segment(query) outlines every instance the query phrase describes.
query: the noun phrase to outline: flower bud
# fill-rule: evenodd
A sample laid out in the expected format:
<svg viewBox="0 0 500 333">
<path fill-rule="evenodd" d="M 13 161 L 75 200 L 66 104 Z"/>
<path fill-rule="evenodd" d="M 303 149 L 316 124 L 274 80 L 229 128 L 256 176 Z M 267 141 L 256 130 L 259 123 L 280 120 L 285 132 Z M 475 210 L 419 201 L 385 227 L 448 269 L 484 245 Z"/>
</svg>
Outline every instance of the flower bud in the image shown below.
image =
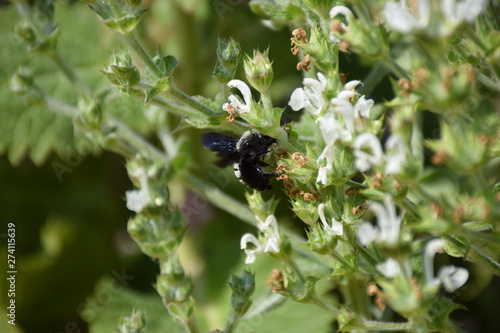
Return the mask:
<svg viewBox="0 0 500 333">
<path fill-rule="evenodd" d="M 110 81 L 112 84 L 119 86 L 126 86 L 124 87 L 132 86 L 140 82 L 140 74 L 138 70 L 133 63 L 128 53 L 124 51 L 120 51 L 113 54 L 111 58 L 108 62 L 105 67 L 102 71 Z"/>
<path fill-rule="evenodd" d="M 335 248 L 337 244 L 337 238 L 330 235 L 319 227 L 313 225 L 310 230 L 306 232 L 309 240 L 308 244 L 311 249 L 316 252 L 323 255 L 332 253 Z"/>
<path fill-rule="evenodd" d="M 98 16 L 108 27 L 122 34 L 126 35 L 133 31 L 140 21 L 145 11 L 139 5 L 141 0 L 128 0 L 119 2 L 119 10 L 116 9 L 117 5 L 115 0 L 105 0 L 101 1 L 89 0 L 83 0 Z"/>
<path fill-rule="evenodd" d="M 81 98 L 78 102 L 79 115 L 81 122 L 80 124 L 85 126 L 87 130 L 88 129 L 100 129 L 101 125 L 102 115 L 102 111 L 100 105 L 96 100 L 92 99 Z"/>
<path fill-rule="evenodd" d="M 119 324 L 119 331 L 122 333 L 139 333 L 146 327 L 145 313 L 146 312 L 134 309 L 130 317 L 121 318 Z"/>
<path fill-rule="evenodd" d="M 16 72 L 11 78 L 9 82 L 9 86 L 12 92 L 22 95 L 26 95 L 31 104 L 43 104 L 44 98 L 42 91 L 35 85 L 30 68 L 24 67 L 20 67 Z"/>
<path fill-rule="evenodd" d="M 268 55 L 269 49 L 262 52 L 255 50 L 252 58 L 248 56 L 244 63 L 244 67 L 246 76 L 251 85 L 262 94 L 266 94 L 272 81 L 273 77 L 272 63 L 269 59 Z"/>
<path fill-rule="evenodd" d="M 30 23 L 26 21 L 22 21 L 16 25 L 15 30 L 16 34 L 22 39 L 29 45 L 33 44 L 36 40 L 36 34 L 32 27 Z"/>
<path fill-rule="evenodd" d="M 221 84 L 226 84 L 234 78 L 237 68 L 241 58 L 241 49 L 238 43 L 232 39 L 228 40 L 220 39 L 219 38 L 217 48 L 217 63 L 214 69 L 213 75 Z"/>
<path fill-rule="evenodd" d="M 182 266 L 177 256 L 173 255 L 160 264 L 161 273 L 157 278 L 157 283 L 155 287 L 165 302 L 169 303 L 174 302 L 185 302 L 189 297 L 193 288 L 192 278 L 186 275 Z"/>
<path fill-rule="evenodd" d="M 234 311 L 242 316 L 246 312 L 252 303 L 250 300 L 250 297 L 253 293 L 255 289 L 255 276 L 248 271 L 244 271 L 240 277 L 232 274 L 230 279 L 228 282 L 229 287 L 232 289 L 231 302 Z"/>
</svg>

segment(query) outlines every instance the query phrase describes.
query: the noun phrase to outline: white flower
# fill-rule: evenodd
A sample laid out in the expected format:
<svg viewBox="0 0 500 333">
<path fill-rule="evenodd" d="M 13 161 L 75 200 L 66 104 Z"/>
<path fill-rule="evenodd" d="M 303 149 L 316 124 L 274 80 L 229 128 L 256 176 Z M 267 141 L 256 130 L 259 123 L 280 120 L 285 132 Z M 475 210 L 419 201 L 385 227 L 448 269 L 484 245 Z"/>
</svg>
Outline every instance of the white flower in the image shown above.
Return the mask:
<svg viewBox="0 0 500 333">
<path fill-rule="evenodd" d="M 461 267 L 457 267 L 452 265 L 448 265 L 440 268 L 439 273 L 438 271 L 438 276 L 444 287 L 447 292 L 451 293 L 463 286 L 467 282 L 469 275 L 469 273 L 467 269 Z"/>
<path fill-rule="evenodd" d="M 373 211 L 377 217 L 377 227 L 375 228 L 369 223 L 365 222 L 361 223 L 357 230 L 358 241 L 365 246 L 369 245 L 373 241 L 390 246 L 394 245 L 398 242 L 401 223 L 402 222 L 403 212 L 398 216 L 396 213 L 396 208 L 393 202 L 392 196 L 387 195 L 384 199 L 384 204 L 377 202 L 370 203 L 368 210 Z"/>
<path fill-rule="evenodd" d="M 335 6 L 330 10 L 329 15 L 331 19 L 333 19 L 337 16 L 340 15 L 344 16 L 347 22 L 349 23 L 351 18 L 353 17 L 353 12 L 352 14 L 351 10 L 344 6 Z M 335 36 L 332 30 L 329 37 L 331 41 L 334 43 L 339 43 L 340 41 L 339 39 L 335 37 Z M 341 23 L 341 29 L 347 32 L 350 29 L 343 23 Z"/>
<path fill-rule="evenodd" d="M 355 117 L 358 118 L 358 117 L 369 118 L 371 108 L 373 107 L 374 103 L 374 101 L 370 99 L 366 100 L 364 95 L 362 95 L 358 100 L 356 103 L 354 107 Z"/>
<path fill-rule="evenodd" d="M 406 160 L 406 150 L 402 137 L 396 134 L 390 136 L 387 141 L 385 146 L 388 153 L 384 155 L 380 142 L 376 136 L 370 133 L 364 133 L 355 138 L 353 145 L 355 158 L 356 156 L 355 167 L 361 172 L 365 172 L 374 166 L 379 166 L 385 163 L 385 174 L 398 174 L 401 170 Z"/>
<path fill-rule="evenodd" d="M 324 166 L 320 166 L 318 170 L 318 175 L 316 181 L 318 183 L 325 185 L 328 183 L 328 175 L 332 172 L 332 168 L 328 165 Z"/>
<path fill-rule="evenodd" d="M 385 145 L 387 153 L 386 154 L 386 163 L 385 170 L 386 174 L 398 174 L 401 170 L 406 160 L 406 149 L 402 137 L 397 134 L 392 134 L 387 140 Z"/>
<path fill-rule="evenodd" d="M 399 263 L 395 260 L 391 258 L 390 258 L 385 261 L 376 265 L 377 270 L 383 275 L 387 278 L 393 278 L 400 274 L 401 269 L 400 268 Z"/>
<path fill-rule="evenodd" d="M 415 8 L 408 8 L 405 0 L 401 0 L 400 3 L 390 2 L 386 2 L 383 11 L 383 15 L 388 26 L 392 30 L 406 34 L 415 31 L 427 29 L 426 34 L 441 36 L 446 36 L 451 34 L 458 25 L 465 22 L 470 23 L 474 22 L 479 15 L 485 10 L 488 3 L 488 0 L 440 0 L 440 6 L 432 6 L 429 0 L 419 0 Z M 433 18 L 435 22 L 429 22 Z"/>
<path fill-rule="evenodd" d="M 227 112 L 227 106 L 230 105 L 235 109 L 237 113 L 249 113 L 251 108 L 251 104 L 252 100 L 251 91 L 247 84 L 241 80 L 233 79 L 226 85 L 231 88 L 237 88 L 241 93 L 243 97 L 243 103 L 237 95 L 231 94 L 227 99 L 231 102 L 223 104 L 222 109 Z"/>
<path fill-rule="evenodd" d="M 319 164 L 326 159 L 326 165 L 319 168 L 318 173 L 317 182 L 326 185 L 327 183 L 327 176 L 333 171 L 334 155 L 334 145 L 337 140 L 346 141 L 351 141 L 352 137 L 351 132 L 343 128 L 332 113 L 328 113 L 323 116 L 317 118 L 317 122 L 326 145 L 323 151 L 317 161 Z"/>
<path fill-rule="evenodd" d="M 327 83 L 326 79 L 322 73 L 317 73 L 318 80 L 310 78 L 304 78 L 303 83 L 304 87 L 295 89 L 292 94 L 289 103 L 288 103 L 295 112 L 304 108 L 312 114 L 317 115 L 323 108 L 326 102 L 323 96 L 324 91 Z"/>
<path fill-rule="evenodd" d="M 150 200 L 149 189 L 149 185 L 147 173 L 144 168 L 138 168 L 135 172 L 130 174 L 131 177 L 135 177 L 139 179 L 140 185 L 140 189 L 136 190 L 126 191 L 126 207 L 130 210 L 139 213 L 149 204 Z"/>
<path fill-rule="evenodd" d="M 363 246 L 367 246 L 373 242 L 376 238 L 377 237 L 376 233 L 377 231 L 370 222 L 363 222 L 359 224 L 359 225 L 356 232 L 358 240 Z"/>
<path fill-rule="evenodd" d="M 254 235 L 248 233 L 243 235 L 240 241 L 240 248 L 244 250 L 247 256 L 246 260 L 245 261 L 246 264 L 251 264 L 255 262 L 257 252 L 258 253 L 263 253 L 263 247 L 261 243 L 259 241 Z M 255 247 L 253 248 L 248 248 L 248 243 L 250 243 Z"/>
<path fill-rule="evenodd" d="M 369 170 L 372 166 L 377 166 L 382 164 L 384 156 L 380 142 L 376 136 L 370 133 L 364 133 L 358 136 L 357 136 L 353 143 L 354 152 L 354 156 L 356 157 L 355 165 L 357 169 L 361 172 L 365 172 Z M 365 152 L 362 148 L 369 148 L 369 152 Z"/>
<path fill-rule="evenodd" d="M 451 0 L 441 0 L 441 9 L 446 18 L 452 23 L 457 24 L 464 22 L 470 23 L 474 22 L 479 15 L 485 10 L 488 3 L 488 0 L 465 0 L 461 1 Z"/>
<path fill-rule="evenodd" d="M 368 118 L 370 110 L 374 104 L 374 100 L 366 100 L 364 96 L 359 97 L 355 105 L 352 104 L 352 98 L 358 94 L 353 90 L 362 82 L 358 80 L 353 80 L 346 83 L 340 93 L 330 101 L 335 111 L 340 113 L 348 130 L 352 133 L 354 133 L 355 127 L 355 120 L 360 117 Z"/>
<path fill-rule="evenodd" d="M 342 236 L 343 234 L 343 225 L 340 221 L 339 223 L 335 218 L 332 218 L 332 225 L 330 226 L 326 220 L 324 212 L 325 205 L 322 202 L 318 207 L 318 211 L 320 219 L 323 225 L 324 229 L 329 235 L 334 236 Z"/>
<path fill-rule="evenodd" d="M 345 84 L 341 92 L 334 98 L 330 101 L 333 106 L 333 110 L 341 114 L 345 124 L 346 129 L 341 125 L 334 114 L 330 112 L 318 117 L 317 122 L 326 146 L 318 159 L 318 165 L 326 159 L 326 165 L 319 168 L 316 182 L 326 185 L 328 176 L 333 171 L 334 155 L 334 145 L 337 140 L 348 142 L 352 141 L 352 135 L 355 131 L 355 120 L 360 116 L 367 117 L 371 108 L 374 104 L 372 100 L 366 100 L 362 95 L 358 100 L 356 104 L 352 105 L 351 99 L 357 94 L 354 90 L 362 81 L 354 80 Z"/>
<path fill-rule="evenodd" d="M 266 221 L 262 221 L 257 218 L 258 222 L 257 226 L 259 230 L 263 235 L 265 239 L 263 242 L 259 241 L 254 235 L 248 233 L 243 235 L 240 241 L 240 248 L 244 250 L 247 256 L 245 263 L 248 264 L 254 263 L 256 258 L 256 254 L 266 253 L 275 253 L 280 252 L 281 239 L 279 233 L 279 231 L 276 219 L 273 215 L 269 215 L 266 219 Z M 247 247 L 249 243 L 253 245 L 252 249 Z"/>
<path fill-rule="evenodd" d="M 396 31 L 406 34 L 416 29 L 422 29 L 428 26 L 430 15 L 430 5 L 428 0 L 419 0 L 415 11 L 413 11 L 406 6 L 404 0 L 399 3 L 389 2 L 384 3 L 383 15 L 390 29 Z"/>
<path fill-rule="evenodd" d="M 450 293 L 456 290 L 465 284 L 469 275 L 468 271 L 464 268 L 449 265 L 441 267 L 438 273 L 438 277 L 434 277 L 434 257 L 436 253 L 443 251 L 444 242 L 440 239 L 433 239 L 426 244 L 424 251 L 424 256 L 423 260 L 425 277 L 426 277 L 427 285 L 433 288 L 437 288 L 442 284 L 445 289 Z"/>
<path fill-rule="evenodd" d="M 264 249 L 264 252 L 280 252 L 279 247 L 281 243 L 277 221 L 274 215 L 269 215 L 264 222 L 259 220 L 258 227 L 261 232 L 267 237 L 267 242 Z"/>
<path fill-rule="evenodd" d="M 128 209 L 137 213 L 139 213 L 148 205 L 149 201 L 149 196 L 148 192 L 143 189 L 139 190 L 135 190 L 127 191 L 126 194 L 126 201 L 127 199 L 126 205 L 127 209 Z"/>
</svg>

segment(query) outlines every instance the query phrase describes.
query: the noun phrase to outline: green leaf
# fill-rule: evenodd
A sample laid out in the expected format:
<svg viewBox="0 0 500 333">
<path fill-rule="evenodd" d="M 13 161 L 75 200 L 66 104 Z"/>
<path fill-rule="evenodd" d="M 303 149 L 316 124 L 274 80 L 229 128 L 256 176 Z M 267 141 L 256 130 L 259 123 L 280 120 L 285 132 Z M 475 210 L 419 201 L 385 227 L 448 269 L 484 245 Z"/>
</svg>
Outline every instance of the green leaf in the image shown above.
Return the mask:
<svg viewBox="0 0 500 333">
<path fill-rule="evenodd" d="M 447 332 L 464 332 L 451 322 L 449 318 L 450 314 L 455 310 L 460 309 L 464 309 L 465 307 L 461 305 L 457 304 L 446 298 L 437 298 L 433 303 L 430 310 L 431 325 L 432 331 Z"/>
<path fill-rule="evenodd" d="M 153 292 L 146 294 L 133 291 L 122 286 L 116 287 L 117 283 L 113 278 L 108 277 L 101 280 L 95 289 L 93 297 L 89 297 L 87 303 L 82 311 L 83 314 L 93 314 L 92 318 L 87 318 L 89 323 L 89 332 L 115 332 L 120 318 L 131 313 L 133 308 L 140 309 L 146 313 L 146 327 L 148 332 L 159 332 L 164 330 L 168 326 L 168 332 L 179 333 L 186 331 L 176 321 L 169 316 L 166 308 L 162 304 L 160 296 Z M 105 306 L 96 302 L 97 296 L 105 293 L 112 294 Z"/>
<path fill-rule="evenodd" d="M 29 64 L 36 85 L 44 90 L 46 94 L 59 101 L 70 106 L 76 107 L 78 90 L 56 68 L 53 62 L 38 53 L 29 53 L 26 45 L 12 33 L 0 37 L 0 59 L 2 66 L 0 73 L 0 153 L 6 153 L 11 163 L 17 165 L 28 155 L 37 166 L 42 165 L 53 151 L 63 158 L 76 154 L 82 157 L 96 150 L 83 135 L 74 129 L 72 118 L 55 113 L 54 110 L 41 106 L 30 105 L 24 96 L 14 95 L 8 86 L 8 82 L 19 66 Z M 103 28 L 99 21 L 91 11 L 85 10 L 83 5 L 76 4 L 71 6 L 58 6 L 56 13 L 56 21 L 58 21 L 58 51 L 63 59 L 90 88 L 95 91 L 109 84 L 98 68 L 109 55 L 109 50 L 117 46 L 113 37 L 114 33 Z M 142 103 L 126 97 L 106 99 L 105 109 L 108 113 L 118 118 L 136 131 L 143 133 L 149 130 L 142 112 Z M 5 31 L 13 31 L 18 18 L 13 7 L 8 7 L 0 10 L 0 30 Z"/>
<path fill-rule="evenodd" d="M 178 62 L 178 61 L 174 56 L 170 55 L 162 56 L 159 50 L 153 59 L 153 60 L 157 67 L 161 72 L 164 76 L 170 76 L 172 73 Z"/>
<path fill-rule="evenodd" d="M 148 91 L 145 99 L 145 103 L 148 103 L 154 97 L 158 94 L 162 92 L 168 91 L 171 87 L 171 78 L 168 76 L 157 80 L 153 87 Z"/>
</svg>

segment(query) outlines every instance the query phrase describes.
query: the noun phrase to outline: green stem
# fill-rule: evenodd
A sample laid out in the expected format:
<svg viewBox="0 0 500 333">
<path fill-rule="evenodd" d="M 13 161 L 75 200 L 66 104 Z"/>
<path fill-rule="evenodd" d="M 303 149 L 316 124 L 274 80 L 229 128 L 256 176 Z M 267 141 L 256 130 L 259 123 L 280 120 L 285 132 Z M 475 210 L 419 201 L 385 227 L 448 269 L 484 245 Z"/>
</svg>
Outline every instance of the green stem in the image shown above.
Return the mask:
<svg viewBox="0 0 500 333">
<path fill-rule="evenodd" d="M 75 85 L 77 89 L 82 95 L 87 97 L 91 95 L 91 92 L 89 87 L 83 83 L 73 70 L 73 68 L 69 66 L 65 59 L 61 57 L 60 53 L 56 51 L 49 53 L 48 56 L 56 65 L 59 69 L 68 79 L 71 83 Z"/>
<path fill-rule="evenodd" d="M 384 63 L 385 65 L 389 70 L 400 78 L 405 78 L 410 80 L 411 79 L 409 76 L 401 66 L 390 56 L 388 56 Z"/>
<path fill-rule="evenodd" d="M 363 79 L 363 85 L 359 89 L 360 94 L 366 95 L 370 95 L 373 90 L 382 80 L 389 72 L 389 68 L 383 63 L 377 63 L 371 70 L 369 74 Z"/>
<path fill-rule="evenodd" d="M 138 152 L 142 151 L 146 148 L 150 154 L 165 161 L 166 157 L 165 154 L 158 149 L 157 147 L 153 146 L 150 142 L 146 140 L 141 136 L 137 134 L 133 131 L 127 126 L 120 121 L 114 118 L 111 118 L 109 123 L 117 128 L 117 135 L 122 138 L 126 141 L 130 143 Z"/>
<path fill-rule="evenodd" d="M 153 78 L 153 81 L 157 81 L 159 79 L 163 76 L 161 72 L 153 62 L 149 55 L 146 52 L 142 46 L 137 40 L 133 34 L 134 33 L 128 33 L 130 34 L 123 35 L 126 41 L 134 53 L 139 59 L 142 65 L 146 70 Z"/>
<path fill-rule="evenodd" d="M 255 301 L 250 309 L 252 311 L 247 312 L 243 319 L 249 321 L 255 318 L 261 317 L 268 313 L 269 313 L 282 304 L 287 300 L 287 298 L 277 293 L 271 293 Z"/>
<path fill-rule="evenodd" d="M 356 250 L 358 250 L 362 257 L 369 263 L 373 266 L 374 266 L 374 268 L 377 263 L 378 262 L 376 258 L 375 259 L 369 251 L 364 247 L 360 245 L 357 241 L 355 241 L 351 243 L 348 243 L 353 246 Z"/>
<path fill-rule="evenodd" d="M 263 106 L 264 111 L 266 114 L 270 114 L 274 111 L 272 111 L 273 107 L 270 95 L 270 90 L 266 91 L 268 92 L 262 93 L 261 94 L 261 99 Z"/>
<path fill-rule="evenodd" d="M 228 318 L 225 330 L 224 329 L 224 333 L 232 333 L 241 319 L 242 318 L 240 315 L 233 311 L 231 311 L 228 316 Z"/>
<path fill-rule="evenodd" d="M 362 322 L 363 324 L 363 328 L 370 330 L 385 331 L 410 331 L 412 327 L 413 326 L 409 323 L 403 323 L 385 322 L 371 321 L 367 320 L 363 320 Z"/>
<path fill-rule="evenodd" d="M 169 91 L 172 95 L 180 100 L 186 104 L 194 108 L 200 112 L 206 115 L 213 115 L 215 111 L 206 106 L 200 103 L 182 91 L 173 84 L 170 90 Z"/>
<path fill-rule="evenodd" d="M 44 96 L 45 98 L 44 102 L 45 102 L 46 109 L 47 109 L 61 115 L 71 118 L 78 114 L 78 110 L 76 107 L 63 103 L 60 101 L 55 99 L 48 96 Z"/>
<path fill-rule="evenodd" d="M 323 301 L 317 297 L 315 297 L 313 301 L 318 305 L 324 309 L 328 311 L 333 313 L 333 314 L 337 315 L 340 313 L 340 309 L 338 309 L 331 305 Z"/>
<path fill-rule="evenodd" d="M 490 90 L 493 91 L 500 92 L 500 83 L 494 81 L 485 75 L 475 68 L 473 69 L 478 81 L 481 83 Z"/>
<path fill-rule="evenodd" d="M 347 284 L 342 287 L 343 294 L 346 300 L 346 304 L 350 306 L 357 315 L 364 317 L 370 317 L 370 312 L 369 308 L 370 304 L 369 299 L 366 292 L 365 281 L 359 281 L 352 275 L 348 280 Z"/>
<path fill-rule="evenodd" d="M 155 81 L 163 77 L 163 74 L 153 62 L 142 46 L 132 34 L 123 35 L 128 44 L 140 61 L 142 65 Z M 206 115 L 210 115 L 213 114 L 213 110 L 200 103 L 189 96 L 180 90 L 172 84 L 171 88 L 169 91 L 172 95 L 182 101 L 186 104 L 192 107 Z"/>
<path fill-rule="evenodd" d="M 249 208 L 222 191 L 218 188 L 200 179 L 188 172 L 183 175 L 187 182 L 187 185 L 197 192 L 201 194 L 215 206 L 227 212 L 241 220 L 251 225 L 256 227 L 257 224 L 253 213 Z"/>
<path fill-rule="evenodd" d="M 495 275 L 500 276 L 500 263 L 494 260 L 476 247 L 472 247 L 472 250 L 468 257 L 471 258 L 473 262 L 474 261 L 479 262 L 483 264 L 491 270 Z"/>
</svg>

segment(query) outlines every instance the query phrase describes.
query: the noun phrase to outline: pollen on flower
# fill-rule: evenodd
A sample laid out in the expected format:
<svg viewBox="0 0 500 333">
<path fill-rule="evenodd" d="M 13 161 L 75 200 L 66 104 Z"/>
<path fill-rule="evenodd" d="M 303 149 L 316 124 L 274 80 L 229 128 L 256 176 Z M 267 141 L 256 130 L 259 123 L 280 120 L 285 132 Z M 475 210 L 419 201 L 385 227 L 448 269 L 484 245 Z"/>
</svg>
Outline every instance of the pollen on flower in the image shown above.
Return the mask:
<svg viewBox="0 0 500 333">
<path fill-rule="evenodd" d="M 454 223 L 458 224 L 462 224 L 464 215 L 465 215 L 465 209 L 459 204 L 454 207 L 453 218 Z"/>
<path fill-rule="evenodd" d="M 377 173 L 372 179 L 373 188 L 378 189 L 376 188 L 380 188 L 383 184 L 383 177 L 381 173 Z"/>
<path fill-rule="evenodd" d="M 431 208 L 434 213 L 435 213 L 435 217 L 438 218 L 442 217 L 444 213 L 444 209 L 443 208 L 440 204 L 436 203 L 432 203 L 434 204 L 431 204 Z"/>
<path fill-rule="evenodd" d="M 300 194 L 301 195 L 303 196 L 305 201 L 310 201 L 315 200 L 315 195 L 311 193 L 306 193 L 308 192 L 301 191 Z"/>
<path fill-rule="evenodd" d="M 351 197 L 358 195 L 360 190 L 358 187 L 350 187 L 344 191 L 345 195 Z"/>
<path fill-rule="evenodd" d="M 339 44 L 339 50 L 344 53 L 350 53 L 349 49 L 351 44 L 346 40 L 342 40 Z"/>
<path fill-rule="evenodd" d="M 268 286 L 272 287 L 272 292 L 277 292 L 285 289 L 285 284 L 282 272 L 281 271 L 277 269 L 273 269 L 271 274 L 266 283 Z"/>
<path fill-rule="evenodd" d="M 441 150 L 441 151 L 436 152 L 431 158 L 431 162 L 435 165 L 443 165 L 448 155 L 446 152 Z"/>
<path fill-rule="evenodd" d="M 292 154 L 292 160 L 297 163 L 300 167 L 303 167 L 308 160 L 304 155 L 298 152 L 296 152 Z"/>
<path fill-rule="evenodd" d="M 235 122 L 233 121 L 236 119 L 233 119 L 237 116 L 235 107 L 230 104 L 226 104 L 225 108 L 226 112 L 228 112 L 229 115 L 226 118 L 229 123 Z"/>
<path fill-rule="evenodd" d="M 402 190 L 402 186 L 398 181 L 394 181 L 393 185 L 394 187 L 397 191 L 401 191 Z"/>
<path fill-rule="evenodd" d="M 306 54 L 304 60 L 301 61 L 297 64 L 296 69 L 298 70 L 302 70 L 308 71 L 311 69 L 310 64 L 311 63 L 310 56 L 309 54 Z"/>
<path fill-rule="evenodd" d="M 331 25 L 330 30 L 334 32 L 340 33 L 342 34 L 347 32 L 347 30 L 345 28 L 345 24 L 340 20 L 334 20 Z"/>
<path fill-rule="evenodd" d="M 291 49 L 293 55 L 297 55 L 299 51 L 299 46 L 297 45 L 297 41 L 303 44 L 307 44 L 308 43 L 306 39 L 307 33 L 303 28 L 299 28 L 292 31 L 292 35 L 295 37 L 290 38 L 291 40 L 291 45 L 293 46 Z"/>
<path fill-rule="evenodd" d="M 421 300 L 422 298 L 423 300 L 423 293 L 421 289 L 418 281 L 416 278 L 412 278 L 410 281 L 411 286 L 412 286 L 415 291 L 417 299 Z"/>
<path fill-rule="evenodd" d="M 412 84 L 409 80 L 405 78 L 402 78 L 398 80 L 398 85 L 402 90 L 399 92 L 406 95 L 408 95 L 411 93 L 412 89 Z"/>
<path fill-rule="evenodd" d="M 359 205 L 361 206 L 356 206 L 352 208 L 352 213 L 357 216 L 359 216 L 363 214 L 366 211 L 367 207 L 366 205 Z"/>
<path fill-rule="evenodd" d="M 338 75 L 340 76 L 339 77 L 340 79 L 342 84 L 343 84 L 344 86 L 347 81 L 347 79 L 350 73 L 342 73 Z"/>
</svg>

